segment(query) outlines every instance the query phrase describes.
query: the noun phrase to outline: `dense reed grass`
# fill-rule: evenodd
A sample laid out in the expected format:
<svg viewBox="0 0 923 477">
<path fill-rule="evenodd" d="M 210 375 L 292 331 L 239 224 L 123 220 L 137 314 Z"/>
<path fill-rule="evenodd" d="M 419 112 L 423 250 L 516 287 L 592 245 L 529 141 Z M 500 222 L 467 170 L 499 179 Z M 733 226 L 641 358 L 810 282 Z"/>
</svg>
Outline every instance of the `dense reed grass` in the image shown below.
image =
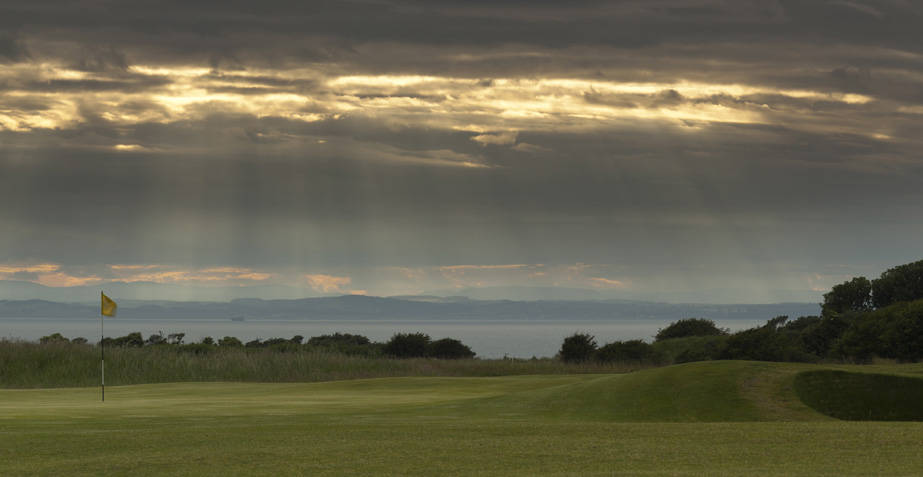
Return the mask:
<svg viewBox="0 0 923 477">
<path fill-rule="evenodd" d="M 214 347 L 210 352 L 196 353 L 182 347 L 166 345 L 158 346 L 105 348 L 106 385 L 201 381 L 283 382 L 311 382 L 366 378 L 412 376 L 495 376 L 537 374 L 624 373 L 650 366 L 633 363 L 566 363 L 553 359 L 472 359 L 446 360 L 422 358 L 406 359 L 355 356 L 309 348 L 285 351 L 271 348 L 234 348 Z M 100 380 L 100 349 L 95 345 L 64 343 L 39 343 L 20 341 L 0 340 L 0 388 L 74 387 L 98 385 Z"/>
</svg>

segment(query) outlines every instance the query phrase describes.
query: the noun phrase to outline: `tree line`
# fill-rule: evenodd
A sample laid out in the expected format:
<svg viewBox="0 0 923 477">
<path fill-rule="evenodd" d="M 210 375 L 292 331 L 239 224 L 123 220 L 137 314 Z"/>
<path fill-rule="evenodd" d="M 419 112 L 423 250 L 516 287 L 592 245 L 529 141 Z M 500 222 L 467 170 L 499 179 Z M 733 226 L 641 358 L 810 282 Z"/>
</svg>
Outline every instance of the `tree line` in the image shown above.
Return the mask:
<svg viewBox="0 0 923 477">
<path fill-rule="evenodd" d="M 362 335 L 346 333 L 338 333 L 315 336 L 306 340 L 302 335 L 296 335 L 289 339 L 282 338 L 258 339 L 244 342 L 235 337 L 226 336 L 217 340 L 211 337 L 205 337 L 195 343 L 184 343 L 185 333 L 151 334 L 146 340 L 139 331 L 124 336 L 104 338 L 101 342 L 104 347 L 169 347 L 197 354 L 211 353 L 223 349 L 265 349 L 283 352 L 293 352 L 307 350 L 327 351 L 351 355 L 370 357 L 416 358 L 423 357 L 442 359 L 455 359 L 472 358 L 476 355 L 470 348 L 459 340 L 451 338 L 433 340 L 426 333 L 395 333 L 386 343 L 374 342 Z M 58 333 L 40 337 L 39 343 L 44 344 L 67 343 L 89 345 L 88 341 L 81 337 L 70 339 Z"/>
<path fill-rule="evenodd" d="M 807 362 L 832 361 L 867 363 L 877 357 L 904 362 L 915 362 L 923 359 L 923 260 L 890 268 L 873 280 L 859 276 L 837 285 L 824 295 L 820 316 L 804 316 L 791 320 L 786 316 L 773 317 L 763 325 L 733 333 L 704 318 L 690 318 L 677 321 L 658 331 L 652 344 L 641 340 L 619 341 L 598 346 L 592 334 L 577 333 L 564 339 L 558 355 L 563 361 L 634 361 L 655 364 L 663 364 L 722 359 Z"/>
</svg>

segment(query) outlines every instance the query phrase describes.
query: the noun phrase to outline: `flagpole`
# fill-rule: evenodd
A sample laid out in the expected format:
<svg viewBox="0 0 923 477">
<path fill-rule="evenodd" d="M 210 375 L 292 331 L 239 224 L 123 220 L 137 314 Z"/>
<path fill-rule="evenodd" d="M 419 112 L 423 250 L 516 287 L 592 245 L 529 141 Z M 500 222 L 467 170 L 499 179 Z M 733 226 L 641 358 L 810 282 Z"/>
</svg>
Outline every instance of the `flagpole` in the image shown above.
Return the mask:
<svg viewBox="0 0 923 477">
<path fill-rule="evenodd" d="M 105 400 L 105 380 L 104 357 L 104 335 L 103 320 L 104 316 L 101 309 L 100 320 L 101 338 L 100 342 L 101 358 L 101 401 L 104 402 Z M 101 301 L 102 299 L 103 293 L 101 290 Z"/>
</svg>

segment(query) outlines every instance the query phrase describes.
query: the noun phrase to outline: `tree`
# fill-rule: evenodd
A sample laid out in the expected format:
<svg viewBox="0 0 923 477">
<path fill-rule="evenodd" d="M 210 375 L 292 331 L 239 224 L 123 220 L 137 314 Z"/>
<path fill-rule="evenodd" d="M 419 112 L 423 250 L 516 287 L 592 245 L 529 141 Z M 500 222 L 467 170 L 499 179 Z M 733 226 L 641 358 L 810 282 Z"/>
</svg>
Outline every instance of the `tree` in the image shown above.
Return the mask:
<svg viewBox="0 0 923 477">
<path fill-rule="evenodd" d="M 70 340 L 57 332 L 50 335 L 44 336 L 40 338 L 40 344 L 45 344 L 70 343 Z"/>
<path fill-rule="evenodd" d="M 427 346 L 430 342 L 430 338 L 427 334 L 421 333 L 397 333 L 385 344 L 384 353 L 393 357 L 402 358 L 422 357 L 425 355 Z"/>
<path fill-rule="evenodd" d="M 161 330 L 158 334 L 151 334 L 146 341 L 146 345 L 159 345 L 166 344 L 166 340 Z"/>
<path fill-rule="evenodd" d="M 566 362 L 582 362 L 587 361 L 592 358 L 597 348 L 595 337 L 585 333 L 577 333 L 564 339 L 559 354 L 560 358 Z"/>
<path fill-rule="evenodd" d="M 238 338 L 230 336 L 226 336 L 218 340 L 218 345 L 221 347 L 240 347 L 244 345 Z"/>
<path fill-rule="evenodd" d="M 871 283 L 872 293 L 872 303 L 877 308 L 882 308 L 898 302 L 915 300 L 923 298 L 923 260 L 892 268 L 882 273 L 880 277 Z"/>
<path fill-rule="evenodd" d="M 630 340 L 628 341 L 618 341 L 604 345 L 597 350 L 594 356 L 596 360 L 603 362 L 623 362 L 627 361 L 636 362 L 648 362 L 655 361 L 656 353 L 651 345 L 641 340 Z"/>
<path fill-rule="evenodd" d="M 831 291 L 823 295 L 824 299 L 822 306 L 823 314 L 827 316 L 833 313 L 843 313 L 849 311 L 857 311 L 861 312 L 870 310 L 872 306 L 872 284 L 866 277 L 857 277 L 833 287 Z"/>
<path fill-rule="evenodd" d="M 450 338 L 444 338 L 432 342 L 427 346 L 426 355 L 429 356 L 442 359 L 455 359 L 472 358 L 476 355 L 470 348 L 458 340 Z"/>
<path fill-rule="evenodd" d="M 665 328 L 658 331 L 654 341 L 661 341 L 666 339 L 679 338 L 691 336 L 705 336 L 728 335 L 728 330 L 717 327 L 712 320 L 700 318 L 686 318 L 672 323 Z"/>
<path fill-rule="evenodd" d="M 185 336 L 185 333 L 172 333 L 167 336 L 167 343 L 174 345 L 181 345 Z"/>
</svg>

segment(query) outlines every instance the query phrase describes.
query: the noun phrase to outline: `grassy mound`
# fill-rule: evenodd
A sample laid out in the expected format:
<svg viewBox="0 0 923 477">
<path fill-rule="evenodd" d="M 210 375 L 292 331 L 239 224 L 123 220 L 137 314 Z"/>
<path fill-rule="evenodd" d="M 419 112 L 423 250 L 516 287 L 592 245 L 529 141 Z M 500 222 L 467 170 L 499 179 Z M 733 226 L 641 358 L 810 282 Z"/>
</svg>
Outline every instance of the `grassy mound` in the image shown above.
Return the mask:
<svg viewBox="0 0 923 477">
<path fill-rule="evenodd" d="M 441 410 L 462 416 L 501 417 L 511 419 L 549 419 L 614 422 L 729 422 L 752 421 L 804 421 L 829 419 L 799 402 L 791 388 L 791 379 L 805 366 L 794 364 L 733 361 L 700 362 L 647 370 L 629 374 L 588 376 L 581 380 L 533 389 L 524 389 L 495 396 L 445 404 Z"/>
<path fill-rule="evenodd" d="M 909 421 L 923 421 L 923 379 L 912 377 L 883 374 L 860 373 L 837 370 L 817 370 L 800 373 L 794 378 L 795 389 L 801 400 L 811 407 L 824 414 L 843 420 Z"/>
</svg>

